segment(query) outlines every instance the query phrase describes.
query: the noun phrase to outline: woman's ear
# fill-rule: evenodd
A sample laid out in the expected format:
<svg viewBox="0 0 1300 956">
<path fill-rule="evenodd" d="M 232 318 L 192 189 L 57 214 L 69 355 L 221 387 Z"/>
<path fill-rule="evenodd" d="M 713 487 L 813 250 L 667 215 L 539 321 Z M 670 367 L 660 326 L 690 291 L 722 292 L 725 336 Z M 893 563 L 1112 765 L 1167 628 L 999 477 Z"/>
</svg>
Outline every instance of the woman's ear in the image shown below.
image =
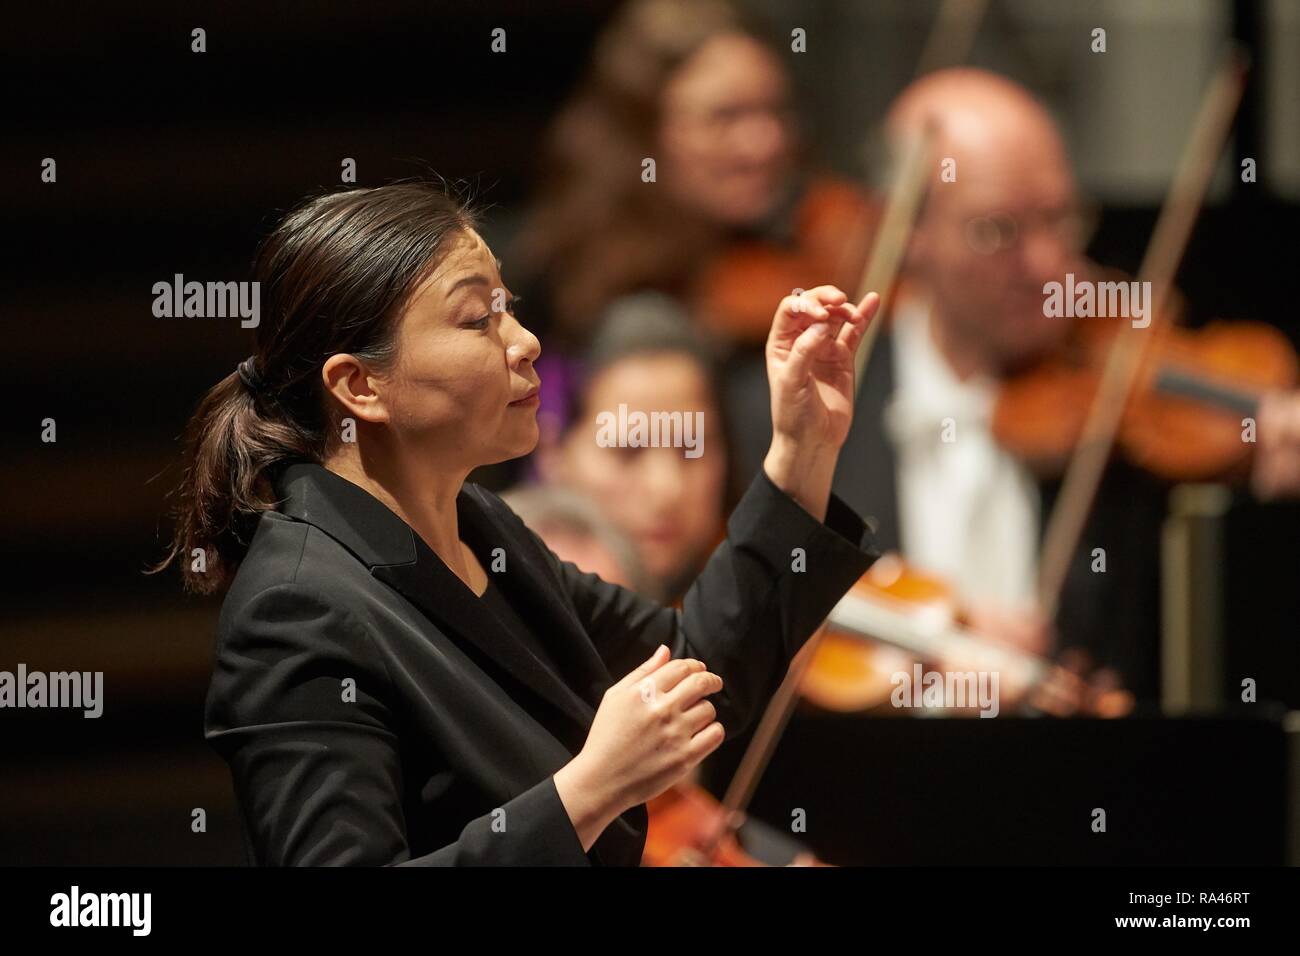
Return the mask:
<svg viewBox="0 0 1300 956">
<path fill-rule="evenodd" d="M 325 390 L 339 402 L 347 414 L 359 420 L 374 423 L 388 422 L 390 413 L 365 364 L 350 354 L 340 353 L 328 357 L 322 368 L 322 380 Z"/>
</svg>

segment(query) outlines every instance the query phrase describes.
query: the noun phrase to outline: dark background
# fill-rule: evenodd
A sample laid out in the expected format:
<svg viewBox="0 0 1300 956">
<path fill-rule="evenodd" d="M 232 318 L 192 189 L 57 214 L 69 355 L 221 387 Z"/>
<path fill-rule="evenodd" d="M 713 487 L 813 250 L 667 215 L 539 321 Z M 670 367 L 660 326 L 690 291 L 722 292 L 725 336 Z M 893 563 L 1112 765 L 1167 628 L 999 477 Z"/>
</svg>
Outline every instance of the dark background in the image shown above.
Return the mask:
<svg viewBox="0 0 1300 956">
<path fill-rule="evenodd" d="M 253 333 L 232 320 L 155 319 L 151 286 L 178 273 L 200 281 L 243 279 L 257 239 L 282 211 L 309 192 L 338 184 L 341 159 L 354 157 L 362 186 L 431 171 L 470 182 L 489 204 L 488 240 L 510 236 L 530 192 L 542 130 L 584 68 L 591 41 L 616 4 L 604 0 L 482 3 L 328 2 L 222 4 L 34 5 L 0 14 L 0 83 L 7 100 L 0 168 L 4 200 L 4 383 L 16 405 L 4 418 L 4 482 L 0 526 L 8 559 L 0 585 L 0 669 L 105 671 L 105 715 L 96 721 L 60 711 L 0 711 L 0 863 L 236 863 L 242 861 L 226 769 L 201 740 L 201 722 L 217 601 L 184 598 L 174 573 L 148 577 L 142 569 L 162 553 L 165 493 L 177 480 L 178 435 L 200 394 L 250 352 Z M 1294 294 L 1300 221 L 1294 103 L 1276 87 L 1296 71 L 1300 32 L 1288 4 L 1189 2 L 1171 22 L 1150 22 L 1103 3 L 1055 4 L 1045 2 L 993 3 L 970 62 L 1007 72 L 1049 100 L 1080 156 L 1080 177 L 1104 209 L 1093 257 L 1130 271 L 1136 268 L 1215 51 L 1234 34 L 1250 48 L 1256 68 L 1229 155 L 1260 157 L 1260 183 L 1245 186 L 1228 168 L 1200 222 L 1179 277 L 1196 323 L 1218 316 L 1266 319 L 1300 341 Z M 858 176 L 867 125 L 910 78 L 936 3 L 804 3 L 754 2 L 781 40 L 794 25 L 809 29 L 810 54 L 792 62 L 812 154 L 823 166 Z M 1300 706 L 1296 505 L 1259 506 L 1240 496 L 1228 522 L 1229 689 L 1244 675 L 1259 679 L 1262 697 Z M 1089 26 L 1107 25 L 1114 59 L 1088 58 Z M 1104 103 L 1084 94 L 1120 68 L 1137 85 L 1110 84 Z M 1149 151 L 1120 150 L 1134 128 L 1152 131 Z M 508 54 L 489 52 L 490 30 L 507 29 Z M 42 158 L 57 159 L 58 183 L 40 182 Z M 190 812 L 207 810 L 208 833 L 190 833 Z M 58 443 L 40 442 L 40 421 L 57 420 Z M 195 26 L 207 29 L 207 53 L 189 51 Z M 1129 119 L 1099 130 L 1097 109 Z"/>
</svg>

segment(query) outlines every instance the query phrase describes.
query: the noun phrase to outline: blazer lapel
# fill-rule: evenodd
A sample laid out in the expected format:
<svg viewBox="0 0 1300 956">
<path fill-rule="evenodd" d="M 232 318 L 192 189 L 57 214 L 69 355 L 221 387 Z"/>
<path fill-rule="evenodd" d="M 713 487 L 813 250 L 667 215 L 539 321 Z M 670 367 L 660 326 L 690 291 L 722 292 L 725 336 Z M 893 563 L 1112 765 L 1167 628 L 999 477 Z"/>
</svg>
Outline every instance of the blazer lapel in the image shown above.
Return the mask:
<svg viewBox="0 0 1300 956">
<path fill-rule="evenodd" d="M 582 747 L 603 694 L 613 680 L 570 606 L 556 597 L 560 583 L 549 572 L 549 559 L 533 536 L 521 532 L 475 487 L 462 493 L 470 505 L 461 509 L 461 535 L 489 566 L 492 552 L 497 546 L 504 549 L 507 567 L 496 577 L 521 617 L 538 623 L 538 630 L 549 638 L 547 649 L 568 677 L 570 683 L 560 685 L 584 718 L 555 733 L 575 756 Z M 639 866 L 649 823 L 646 805 L 637 805 L 623 812 L 601 833 L 588 852 L 600 865 Z M 570 689 L 570 685 L 578 689 L 582 699 Z"/>
<path fill-rule="evenodd" d="M 576 739 L 580 748 L 594 715 L 594 709 L 508 632 L 481 601 L 413 530 L 383 503 L 355 484 L 314 463 L 296 463 L 286 468 L 278 484 L 285 498 L 282 513 L 314 525 L 332 536 L 366 564 L 373 575 L 403 595 L 486 668 L 499 668 L 561 714 L 569 732 L 561 734 L 568 746 Z M 507 555 L 517 555 L 528 543 L 519 541 L 517 535 L 499 533 L 485 537 L 485 517 L 481 503 L 464 487 L 457 498 L 461 534 L 470 545 L 489 543 L 487 549 L 504 546 Z M 580 627 L 569 615 L 550 615 L 538 620 L 538 630 L 559 648 L 582 644 Z M 519 578 L 530 576 L 531 557 L 514 561 Z M 579 634 L 555 633 L 550 623 L 579 627 Z M 529 593 L 545 590 L 539 582 L 529 580 Z M 556 605 L 553 598 L 542 605 Z"/>
<path fill-rule="evenodd" d="M 510 596 L 512 605 L 523 618 L 537 621 L 544 632 L 552 631 L 567 638 L 549 641 L 546 647 L 569 679 L 564 688 L 580 698 L 588 715 L 587 724 L 613 679 L 568 603 L 559 598 L 560 583 L 550 572 L 550 558 L 531 535 L 521 533 L 506 522 L 486 500 L 480 489 L 471 487 L 466 496 L 472 506 L 462 510 L 461 536 L 482 556 L 491 573 L 491 557 L 494 548 L 502 547 L 506 563 L 504 571 L 493 576 L 500 588 Z"/>
<path fill-rule="evenodd" d="M 579 732 L 578 741 L 583 740 L 595 712 L 515 638 L 416 535 L 418 558 L 414 563 L 375 566 L 372 571 L 375 577 L 399 591 L 450 637 L 477 652 L 472 655 L 484 666 L 500 668 L 568 720 L 568 730 Z M 561 738 L 571 747 L 575 738 L 573 733 L 560 733 Z M 545 634 L 548 629 L 538 628 Z"/>
</svg>

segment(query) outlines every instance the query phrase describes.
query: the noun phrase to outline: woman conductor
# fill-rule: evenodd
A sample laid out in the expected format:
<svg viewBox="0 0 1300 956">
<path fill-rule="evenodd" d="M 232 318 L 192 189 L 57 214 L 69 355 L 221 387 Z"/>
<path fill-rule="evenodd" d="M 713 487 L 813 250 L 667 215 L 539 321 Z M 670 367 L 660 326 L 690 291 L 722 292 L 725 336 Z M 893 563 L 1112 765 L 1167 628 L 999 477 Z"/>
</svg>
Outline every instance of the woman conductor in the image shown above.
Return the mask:
<svg viewBox="0 0 1300 956">
<path fill-rule="evenodd" d="M 678 609 L 664 608 L 556 558 L 498 497 L 465 479 L 474 468 L 530 453 L 537 441 L 537 340 L 516 318 L 495 258 L 476 232 L 472 214 L 438 187 L 410 182 L 315 197 L 289 214 L 263 243 L 254 266 L 263 304 L 255 353 L 205 395 L 191 423 L 171 557 L 180 558 L 187 587 L 203 593 L 226 587 L 205 714 L 205 737 L 230 765 L 249 850 L 259 865 L 638 864 L 645 840 L 646 802 L 755 720 L 800 646 L 876 555 L 862 521 L 830 491 L 832 472 L 850 423 L 854 351 L 879 300 L 873 294 L 856 307 L 834 288 L 822 287 L 780 303 L 767 346 L 774 438 L 767 459 L 729 520 L 728 533 Z"/>
</svg>

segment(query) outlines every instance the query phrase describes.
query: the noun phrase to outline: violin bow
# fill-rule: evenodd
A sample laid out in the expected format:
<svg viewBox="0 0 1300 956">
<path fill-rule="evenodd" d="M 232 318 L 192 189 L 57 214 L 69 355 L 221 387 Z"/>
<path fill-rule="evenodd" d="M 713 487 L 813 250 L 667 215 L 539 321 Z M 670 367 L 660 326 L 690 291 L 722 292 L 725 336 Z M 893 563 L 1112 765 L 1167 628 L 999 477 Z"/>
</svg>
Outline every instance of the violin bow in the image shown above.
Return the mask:
<svg viewBox="0 0 1300 956">
<path fill-rule="evenodd" d="M 853 302 L 860 302 L 868 292 L 876 290 L 882 298 L 877 313 L 864 333 L 855 358 L 855 403 L 865 375 L 865 370 L 892 297 L 910 236 L 929 184 L 930 162 L 937 136 L 937 125 L 932 121 L 925 124 L 921 133 L 907 145 L 903 160 L 896 174 L 872 253 L 863 270 Z"/>
<path fill-rule="evenodd" d="M 931 155 L 937 135 L 936 125 L 930 121 L 908 145 L 893 180 L 883 217 L 853 301 L 860 301 L 869 291 L 878 290 L 882 301 L 859 346 L 855 361 L 855 403 L 863 382 L 865 368 L 891 297 L 909 239 L 928 186 Z M 701 849 L 711 855 L 723 838 L 738 829 L 758 784 L 793 713 L 803 678 L 828 628 L 824 622 L 799 651 L 764 712 L 721 801 L 719 827 Z M 916 75 L 963 61 L 974 41 L 988 0 L 944 0 L 926 43 Z"/>
<path fill-rule="evenodd" d="M 1059 497 L 1047 524 L 1041 556 L 1038 587 L 1039 605 L 1049 620 L 1055 619 L 1070 564 L 1076 551 L 1117 436 L 1123 413 L 1148 349 L 1155 336 L 1180 263 L 1243 94 L 1248 63 L 1243 52 L 1235 46 L 1231 48 L 1211 81 L 1141 264 L 1136 280 L 1150 282 L 1149 324 L 1142 328 L 1123 326 L 1110 349 L 1084 428 L 1066 471 Z"/>
<path fill-rule="evenodd" d="M 876 315 L 864 335 L 855 358 L 855 403 L 863 381 L 865 367 L 887 305 L 885 298 L 892 293 L 915 220 L 925 193 L 936 130 L 931 122 L 909 145 L 893 183 L 880 229 L 865 267 L 854 301 L 859 301 L 871 290 L 879 290 L 882 300 Z M 722 801 L 723 822 L 732 830 L 737 827 L 797 703 L 800 686 L 826 631 L 824 623 L 805 644 L 793 660 L 785 678 L 769 703 L 740 762 Z M 717 835 L 719 840 L 726 833 L 725 829 Z"/>
</svg>

